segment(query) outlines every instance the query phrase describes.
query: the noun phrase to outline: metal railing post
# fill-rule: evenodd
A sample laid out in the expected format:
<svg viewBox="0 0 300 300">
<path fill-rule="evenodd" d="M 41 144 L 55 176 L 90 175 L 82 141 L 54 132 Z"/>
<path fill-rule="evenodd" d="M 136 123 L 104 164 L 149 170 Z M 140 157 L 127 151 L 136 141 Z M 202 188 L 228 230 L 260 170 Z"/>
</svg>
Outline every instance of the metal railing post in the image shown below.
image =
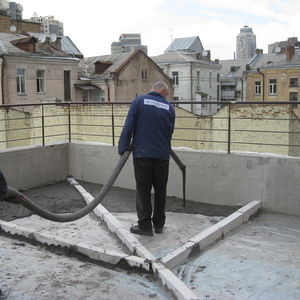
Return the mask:
<svg viewBox="0 0 300 300">
<path fill-rule="evenodd" d="M 68 118 L 69 132 L 69 143 L 71 143 L 71 117 L 70 108 L 71 104 L 69 102 L 68 105 Z"/>
<path fill-rule="evenodd" d="M 228 154 L 230 154 L 231 140 L 231 105 L 229 102 L 228 113 L 228 141 L 227 139 Z"/>
<path fill-rule="evenodd" d="M 111 107 L 112 117 L 112 143 L 114 147 L 115 145 L 115 129 L 114 114 L 114 108 L 113 110 L 114 105 L 112 103 Z"/>
<path fill-rule="evenodd" d="M 44 113 L 44 105 L 42 105 L 42 145 L 45 146 L 45 128 Z"/>
</svg>

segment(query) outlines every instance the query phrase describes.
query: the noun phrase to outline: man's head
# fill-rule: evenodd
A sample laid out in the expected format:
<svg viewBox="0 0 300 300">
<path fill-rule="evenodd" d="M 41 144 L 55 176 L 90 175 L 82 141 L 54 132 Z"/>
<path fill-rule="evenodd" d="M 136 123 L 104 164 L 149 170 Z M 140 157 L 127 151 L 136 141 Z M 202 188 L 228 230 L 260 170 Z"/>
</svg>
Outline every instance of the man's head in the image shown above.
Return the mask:
<svg viewBox="0 0 300 300">
<path fill-rule="evenodd" d="M 157 81 L 159 82 L 155 82 L 152 87 L 151 91 L 157 92 L 159 93 L 165 98 L 167 97 L 169 93 L 169 89 L 166 83 L 162 81 Z"/>
</svg>

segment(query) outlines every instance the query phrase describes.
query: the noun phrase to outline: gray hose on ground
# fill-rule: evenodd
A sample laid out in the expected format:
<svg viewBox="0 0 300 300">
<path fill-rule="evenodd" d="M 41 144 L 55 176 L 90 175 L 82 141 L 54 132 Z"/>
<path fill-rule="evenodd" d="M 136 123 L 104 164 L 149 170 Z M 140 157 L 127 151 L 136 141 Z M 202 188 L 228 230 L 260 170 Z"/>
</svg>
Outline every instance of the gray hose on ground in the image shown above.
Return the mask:
<svg viewBox="0 0 300 300">
<path fill-rule="evenodd" d="M 126 151 L 119 160 L 113 172 L 106 183 L 95 197 L 92 202 L 79 211 L 72 213 L 68 213 L 58 214 L 50 212 L 44 209 L 37 205 L 25 196 L 18 191 L 12 188 L 13 187 L 8 187 L 8 197 L 14 198 L 16 204 L 21 204 L 28 209 L 34 213 L 42 217 L 51 221 L 60 222 L 68 222 L 76 220 L 81 218 L 89 213 L 97 207 L 104 198 L 112 186 L 121 171 L 127 160 L 130 154 L 130 151 Z"/>
<path fill-rule="evenodd" d="M 171 156 L 178 166 L 182 172 L 183 186 L 183 205 L 185 208 L 186 204 L 185 192 L 186 190 L 186 167 L 181 161 L 171 147 Z"/>
</svg>

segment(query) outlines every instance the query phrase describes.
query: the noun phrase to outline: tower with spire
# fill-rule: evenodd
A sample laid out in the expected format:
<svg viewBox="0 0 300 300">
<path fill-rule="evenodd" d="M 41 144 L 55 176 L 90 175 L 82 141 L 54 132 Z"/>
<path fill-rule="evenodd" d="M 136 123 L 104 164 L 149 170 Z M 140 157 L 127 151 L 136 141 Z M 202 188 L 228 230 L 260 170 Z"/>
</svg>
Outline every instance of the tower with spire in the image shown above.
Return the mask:
<svg viewBox="0 0 300 300">
<path fill-rule="evenodd" d="M 255 55 L 256 51 L 256 35 L 254 35 L 252 28 L 251 28 L 247 25 L 244 26 L 244 27 L 240 29 L 240 33 L 237 35 L 236 46 L 236 58 L 239 59 L 249 58 L 250 59 Z"/>
</svg>

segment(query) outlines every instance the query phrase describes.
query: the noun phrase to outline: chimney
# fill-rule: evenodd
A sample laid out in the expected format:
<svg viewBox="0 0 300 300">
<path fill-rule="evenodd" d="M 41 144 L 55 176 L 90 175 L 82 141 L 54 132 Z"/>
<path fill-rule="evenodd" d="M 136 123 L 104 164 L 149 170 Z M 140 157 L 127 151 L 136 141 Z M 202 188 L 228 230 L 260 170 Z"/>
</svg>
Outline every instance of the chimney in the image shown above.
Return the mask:
<svg viewBox="0 0 300 300">
<path fill-rule="evenodd" d="M 45 41 L 43 42 L 38 43 L 39 48 L 43 50 L 44 51 L 49 52 L 50 50 L 50 37 L 46 37 Z"/>
<path fill-rule="evenodd" d="M 286 56 L 287 62 L 290 62 L 295 52 L 295 50 L 293 46 L 286 46 Z"/>
<path fill-rule="evenodd" d="M 56 37 L 55 41 L 52 41 L 50 42 L 51 46 L 57 50 L 61 51 L 62 50 L 62 46 L 61 43 L 62 37 Z"/>
</svg>

